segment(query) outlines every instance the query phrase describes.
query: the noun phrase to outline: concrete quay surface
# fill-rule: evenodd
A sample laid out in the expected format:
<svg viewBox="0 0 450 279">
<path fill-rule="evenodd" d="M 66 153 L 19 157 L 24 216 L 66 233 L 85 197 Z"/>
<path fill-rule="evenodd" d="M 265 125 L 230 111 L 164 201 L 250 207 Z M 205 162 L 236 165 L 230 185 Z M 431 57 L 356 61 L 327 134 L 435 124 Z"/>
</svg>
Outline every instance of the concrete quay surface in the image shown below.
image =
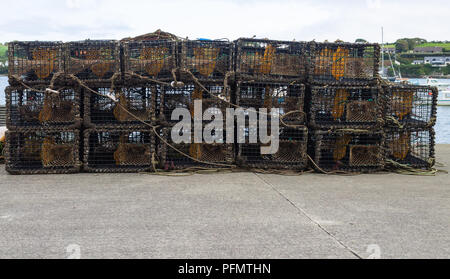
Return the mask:
<svg viewBox="0 0 450 279">
<path fill-rule="evenodd" d="M 331 176 L 316 174 L 293 176 L 247 173 L 229 173 L 172 177 L 141 174 L 89 174 L 18 176 L 8 175 L 2 165 L 0 172 L 0 258 L 235 258 L 450 258 L 450 182 L 448 174 L 440 173 L 433 177 L 392 174 L 376 174 L 352 176 Z M 450 145 L 437 145 L 437 160 L 447 166 L 440 168 L 450 171 Z"/>
</svg>

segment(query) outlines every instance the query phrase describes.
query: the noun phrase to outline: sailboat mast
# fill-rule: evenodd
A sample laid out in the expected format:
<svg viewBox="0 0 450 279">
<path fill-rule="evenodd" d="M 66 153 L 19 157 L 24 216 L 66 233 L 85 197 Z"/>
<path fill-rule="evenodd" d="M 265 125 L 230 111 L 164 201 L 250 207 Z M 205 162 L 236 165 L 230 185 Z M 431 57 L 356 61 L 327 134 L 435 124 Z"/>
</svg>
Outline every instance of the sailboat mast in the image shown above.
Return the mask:
<svg viewBox="0 0 450 279">
<path fill-rule="evenodd" d="M 382 57 L 381 61 L 382 63 L 381 70 L 381 74 L 384 75 L 384 29 L 385 28 L 381 27 L 382 36 L 381 53 Z"/>
</svg>

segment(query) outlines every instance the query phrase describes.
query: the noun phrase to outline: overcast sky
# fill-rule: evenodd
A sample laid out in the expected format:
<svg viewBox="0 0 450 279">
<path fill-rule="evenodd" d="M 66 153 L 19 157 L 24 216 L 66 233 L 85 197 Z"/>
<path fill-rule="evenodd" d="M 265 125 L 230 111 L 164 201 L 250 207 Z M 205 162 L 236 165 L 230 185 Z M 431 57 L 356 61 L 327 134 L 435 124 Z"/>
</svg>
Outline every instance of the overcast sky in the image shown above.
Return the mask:
<svg viewBox="0 0 450 279">
<path fill-rule="evenodd" d="M 339 39 L 347 41 L 353 41 L 358 38 L 364 38 L 372 42 L 381 42 L 381 26 L 385 28 L 385 40 L 390 42 L 402 37 L 420 37 L 430 40 L 450 40 L 450 30 L 449 25 L 450 5 L 448 0 L 405 0 L 399 1 L 377 0 L 353 0 L 337 1 L 333 0 L 313 1 L 273 1 L 233 0 L 229 1 L 201 0 L 174 1 L 128 0 L 0 0 L 2 9 L 0 20 L 0 42 L 15 40 L 59 40 L 66 41 L 88 39 L 119 39 L 151 32 L 160 29 L 170 32 L 182 37 L 219 39 L 224 38 L 234 39 L 256 35 L 259 38 L 267 38 L 285 40 L 311 40 L 322 41 L 326 39 L 332 41 Z"/>
</svg>

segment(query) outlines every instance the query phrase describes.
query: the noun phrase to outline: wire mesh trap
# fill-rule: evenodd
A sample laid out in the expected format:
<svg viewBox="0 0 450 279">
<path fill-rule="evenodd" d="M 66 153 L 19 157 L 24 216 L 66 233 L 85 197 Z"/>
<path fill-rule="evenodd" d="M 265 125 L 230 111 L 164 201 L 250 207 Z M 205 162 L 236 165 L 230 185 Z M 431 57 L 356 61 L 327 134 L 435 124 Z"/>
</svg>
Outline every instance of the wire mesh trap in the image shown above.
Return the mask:
<svg viewBox="0 0 450 279">
<path fill-rule="evenodd" d="M 155 40 L 151 41 L 129 41 L 123 44 L 124 54 L 124 72 L 132 72 L 142 76 L 161 79 L 172 79 L 172 69 L 177 68 L 177 63 L 176 42 L 169 40 Z"/>
<path fill-rule="evenodd" d="M 240 76 L 246 78 L 254 78 L 268 80 L 292 79 L 301 80 L 306 80 L 307 61 L 306 58 L 309 52 L 309 44 L 302 42 L 278 41 L 262 39 L 250 39 L 242 38 L 235 41 L 236 47 L 236 73 Z"/>
<path fill-rule="evenodd" d="M 246 82 L 240 81 L 237 83 L 236 98 L 236 104 L 245 109 L 252 108 L 256 109 L 265 108 L 269 114 L 272 108 L 278 108 L 280 115 L 284 123 L 294 125 L 304 125 L 306 120 L 306 115 L 304 112 L 305 88 L 304 84 L 265 82 Z"/>
<path fill-rule="evenodd" d="M 162 94 L 157 97 L 157 108 L 159 120 L 169 125 L 172 125 L 180 121 L 179 119 L 171 120 L 174 109 L 181 108 L 187 109 L 190 113 L 190 117 L 193 119 L 195 115 L 195 101 L 201 101 L 202 107 L 202 117 L 207 110 L 211 115 L 211 119 L 215 119 L 221 116 L 225 122 L 226 116 L 226 108 L 230 107 L 231 95 L 230 88 L 223 85 L 223 83 L 211 82 L 202 83 L 203 85 L 209 92 L 209 93 L 193 82 L 187 82 L 181 87 L 174 87 L 166 86 L 162 87 Z M 211 120 L 203 120 L 204 123 L 210 122 Z"/>
<path fill-rule="evenodd" d="M 366 128 L 371 129 L 376 128 L 380 128 L 384 122 L 383 115 L 384 106 L 380 88 L 367 86 L 363 87 L 341 86 L 311 86 L 311 96 L 309 114 L 310 126 L 316 128 Z"/>
<path fill-rule="evenodd" d="M 422 86 L 418 86 L 402 84 L 403 85 L 391 85 L 384 88 L 388 99 L 386 113 L 387 125 L 394 127 L 420 127 L 424 128 L 434 126 L 436 119 L 438 90 L 436 87 Z"/>
<path fill-rule="evenodd" d="M 181 42 L 180 64 L 182 68 L 185 68 L 192 72 L 197 78 L 205 80 L 205 79 L 212 80 L 224 80 L 226 73 L 232 70 L 232 46 L 233 44 L 227 41 L 215 40 L 189 40 Z"/>
<path fill-rule="evenodd" d="M 210 136 L 211 141 L 207 141 L 203 135 L 202 138 L 202 143 L 194 143 L 194 134 L 193 125 L 191 129 L 183 127 L 178 130 L 173 130 L 176 128 L 164 128 L 160 130 L 161 136 L 171 145 L 183 153 L 182 154 L 165 143 L 161 141 L 159 143 L 159 153 L 161 160 L 161 168 L 166 171 L 171 170 L 179 170 L 191 168 L 225 168 L 224 164 L 227 165 L 233 164 L 235 160 L 234 155 L 234 144 L 225 143 L 226 139 L 226 130 L 222 128 L 220 129 L 215 129 L 205 130 L 206 126 L 204 125 L 202 131 Z M 190 139 L 185 142 L 175 143 L 173 139 L 174 134 L 180 136 L 190 134 Z"/>
<path fill-rule="evenodd" d="M 315 162 L 322 170 L 329 171 L 362 172 L 375 172 L 383 169 L 385 164 L 384 137 L 383 132 L 345 132 L 315 131 L 311 133 L 311 147 L 310 152 Z"/>
<path fill-rule="evenodd" d="M 387 158 L 394 162 L 394 167 L 402 165 L 405 166 L 420 169 L 431 169 L 435 163 L 435 142 L 434 138 L 435 134 L 433 128 L 423 128 L 397 129 L 389 128 L 385 130 L 386 136 L 386 142 Z"/>
<path fill-rule="evenodd" d="M 64 71 L 64 61 L 63 44 L 60 42 L 35 42 L 12 42 L 8 44 L 8 57 L 9 55 L 8 67 L 9 81 L 11 85 L 19 85 L 18 81 L 12 76 L 14 76 L 25 82 L 30 84 L 45 83 L 50 81 L 55 73 Z"/>
<path fill-rule="evenodd" d="M 94 40 L 84 40 L 86 41 L 71 42 L 66 44 L 66 53 L 65 74 L 72 74 L 82 80 L 89 81 L 106 81 L 112 78 L 115 73 L 119 73 L 120 69 L 120 47 L 118 42 L 105 40 L 106 41 Z"/>
<path fill-rule="evenodd" d="M 135 118 L 137 118 L 147 123 L 152 123 L 155 119 L 155 107 L 156 96 L 161 89 L 160 85 L 147 83 L 123 85 L 114 87 L 114 92 L 111 92 L 111 85 L 98 83 L 90 88 L 104 96 L 92 93 L 86 90 L 84 96 L 84 124 L 88 127 L 101 127 L 118 128 L 142 127 L 146 125 Z M 114 102 L 111 98 L 105 96 L 114 96 L 118 102 Z"/>
<path fill-rule="evenodd" d="M 8 131 L 6 135 L 6 170 L 12 174 L 40 174 L 63 173 L 73 173 L 80 171 L 79 148 L 80 148 L 79 133 L 77 130 L 63 129 L 53 130 L 55 129 L 22 129 L 18 131 Z"/>
<path fill-rule="evenodd" d="M 102 128 L 100 129 L 89 129 L 84 132 L 84 169 L 89 172 L 101 172 L 105 173 L 124 172 L 136 172 L 153 170 L 154 159 L 156 161 L 155 152 L 155 139 L 152 131 L 145 129 L 108 129 Z"/>
<path fill-rule="evenodd" d="M 264 127 L 260 127 L 257 129 L 250 127 L 244 128 L 245 143 L 238 143 L 237 163 L 242 167 L 247 168 L 272 169 L 281 169 L 302 170 L 307 167 L 307 152 L 308 132 L 307 128 L 290 128 L 281 126 L 278 132 L 279 145 L 277 150 L 272 150 L 271 154 L 264 154 L 265 153 L 261 148 L 269 149 L 272 142 L 266 144 L 262 143 L 253 143 L 251 140 L 251 133 L 259 133 L 259 129 L 264 129 Z M 267 135 L 270 136 L 270 128 L 267 128 Z"/>
<path fill-rule="evenodd" d="M 311 62 L 309 75 L 311 84 L 345 84 L 350 85 L 367 84 L 367 82 L 375 83 L 380 74 L 378 74 L 380 59 L 380 48 L 378 44 L 324 43 L 315 43 L 313 54 L 311 56 Z"/>
<path fill-rule="evenodd" d="M 54 127 L 59 127 L 64 126 L 72 128 L 76 128 L 80 126 L 81 122 L 80 109 L 80 96 L 81 90 L 77 87 L 63 87 L 56 92 L 45 91 L 46 86 L 34 86 L 38 91 L 28 89 L 22 86 L 9 87 L 5 90 L 6 96 L 7 115 L 6 124 L 9 129 L 25 128 Z"/>
</svg>

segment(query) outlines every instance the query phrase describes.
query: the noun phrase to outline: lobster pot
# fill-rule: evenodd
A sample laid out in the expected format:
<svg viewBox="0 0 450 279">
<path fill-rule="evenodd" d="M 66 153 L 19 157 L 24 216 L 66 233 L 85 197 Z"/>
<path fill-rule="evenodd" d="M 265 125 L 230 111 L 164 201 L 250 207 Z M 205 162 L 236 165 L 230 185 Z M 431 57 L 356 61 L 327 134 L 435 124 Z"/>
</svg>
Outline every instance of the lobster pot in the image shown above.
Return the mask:
<svg viewBox="0 0 450 279">
<path fill-rule="evenodd" d="M 213 40 L 190 40 L 181 42 L 181 48 L 180 63 L 181 67 L 187 69 L 198 79 L 205 80 L 223 81 L 227 73 L 232 70 L 232 48 L 233 44 L 227 41 Z M 184 77 L 190 78 L 190 74 Z"/>
<path fill-rule="evenodd" d="M 304 81 L 307 76 L 307 62 L 306 58 L 310 53 L 310 44 L 302 42 L 280 41 L 241 38 L 236 41 L 236 74 L 240 77 L 246 79 L 271 80 L 283 80 L 288 79 Z"/>
<path fill-rule="evenodd" d="M 381 128 L 384 122 L 383 117 L 383 99 L 380 93 L 381 91 L 379 87 L 361 86 L 311 86 L 311 97 L 309 115 L 310 126 L 317 129 L 323 128 L 327 129 L 334 128 L 362 128 L 364 129 Z"/>
<path fill-rule="evenodd" d="M 52 92 L 45 92 L 47 87 L 43 86 L 33 86 L 37 91 L 21 86 L 7 87 L 5 91 L 6 95 L 7 116 L 6 123 L 8 129 L 31 128 L 38 128 L 42 127 L 51 128 L 62 127 L 71 128 L 75 128 L 79 127 L 81 123 L 80 110 L 80 98 L 81 90 L 77 87 L 63 87 L 59 89 L 55 88 L 60 93 Z"/>
<path fill-rule="evenodd" d="M 154 41 L 130 41 L 123 44 L 124 54 L 123 60 L 124 64 L 124 71 L 133 73 L 155 79 L 172 79 L 172 69 L 176 68 L 177 66 L 176 42 L 168 40 L 156 40 Z"/>
<path fill-rule="evenodd" d="M 306 123 L 306 114 L 304 113 L 305 87 L 303 84 L 287 83 L 243 81 L 239 81 L 237 84 L 236 97 L 236 103 L 244 109 L 253 108 L 258 110 L 262 108 L 267 109 L 267 113 L 271 113 L 271 109 L 279 109 L 280 117 L 285 124 L 302 125 Z"/>
<path fill-rule="evenodd" d="M 317 84 L 329 84 L 364 85 L 368 83 L 376 83 L 379 76 L 378 72 L 380 60 L 380 48 L 378 44 L 324 43 L 315 43 L 314 50 L 311 56 L 311 61 L 309 77 L 310 83 Z"/>
<path fill-rule="evenodd" d="M 20 84 L 13 76 L 17 77 L 26 83 L 30 84 L 49 83 L 55 73 L 62 72 L 64 71 L 64 59 L 63 46 L 62 42 L 36 42 L 12 42 L 8 44 L 8 53 L 9 57 L 8 66 L 9 81 L 11 85 L 18 85 Z"/>
<path fill-rule="evenodd" d="M 400 129 L 395 129 L 389 128 L 385 130 L 386 136 L 386 142 L 387 158 L 391 161 L 414 168 L 423 169 L 431 169 L 435 163 L 435 134 L 433 128 L 422 128 Z"/>
<path fill-rule="evenodd" d="M 261 138 L 259 134 L 261 127 L 257 128 L 249 126 L 243 129 L 245 139 L 242 144 L 238 139 L 238 148 L 237 163 L 242 167 L 248 168 L 302 170 L 307 167 L 307 152 L 308 132 L 307 128 L 293 128 L 282 126 L 278 129 L 278 148 L 271 141 L 266 144 L 261 142 Z M 251 134 L 254 134 L 258 132 L 258 141 L 251 140 Z M 271 135 L 270 129 L 266 129 L 268 130 L 266 135 Z M 240 138 L 239 131 L 238 132 L 238 138 Z M 269 148 L 272 143 L 273 148 Z"/>
<path fill-rule="evenodd" d="M 388 100 L 386 112 L 386 117 L 388 126 L 395 127 L 402 127 L 409 128 L 420 127 L 424 128 L 434 126 L 436 119 L 438 89 L 435 87 L 407 85 L 391 85 L 384 88 Z"/>
<path fill-rule="evenodd" d="M 66 57 L 65 70 L 66 74 L 73 74 L 81 80 L 90 82 L 109 81 L 113 76 L 115 74 L 120 72 L 120 50 L 119 43 L 115 41 L 101 40 L 103 41 L 93 40 L 87 40 L 85 41 L 71 42 L 66 44 Z"/>
<path fill-rule="evenodd" d="M 209 91 L 206 91 L 195 83 L 193 82 L 185 82 L 183 87 L 178 87 L 164 86 L 161 93 L 157 98 L 157 103 L 158 119 L 170 126 L 175 124 L 182 119 L 178 117 L 173 113 L 177 109 L 186 109 L 186 113 L 191 117 L 193 121 L 195 114 L 195 103 L 201 103 L 201 108 L 202 116 L 206 116 L 209 115 L 210 120 L 203 120 L 203 124 L 209 122 L 212 120 L 221 118 L 225 121 L 226 117 L 226 109 L 230 107 L 231 96 L 230 87 L 225 87 L 223 83 L 213 82 L 209 82 L 203 83 L 204 87 Z M 172 120 L 172 114 L 173 114 L 176 120 Z M 200 112 L 200 107 L 197 108 Z"/>
<path fill-rule="evenodd" d="M 201 142 L 195 144 L 194 127 L 182 127 L 178 130 L 176 127 L 170 128 L 165 128 L 161 129 L 161 135 L 166 142 L 159 140 L 159 153 L 161 161 L 161 168 L 165 170 L 177 170 L 191 168 L 222 168 L 234 163 L 234 143 L 227 143 L 226 130 L 221 127 L 216 129 L 208 128 L 207 125 L 203 125 L 203 134 L 200 134 Z M 190 134 L 190 137 L 182 141 L 181 136 Z M 207 132 L 208 138 L 204 137 Z"/>
<path fill-rule="evenodd" d="M 79 152 L 80 144 L 78 130 L 63 129 L 22 129 L 14 131 L 8 131 L 6 134 L 6 151 L 5 158 L 7 171 L 12 174 L 45 174 L 68 173 L 74 173 L 79 171 L 81 165 L 79 157 Z"/>
<path fill-rule="evenodd" d="M 153 170 L 153 166 L 155 161 L 155 139 L 152 131 L 148 129 L 103 129 L 89 129 L 84 132 L 84 169 L 89 172 L 109 173 L 130 172 L 136 172 Z"/>
<path fill-rule="evenodd" d="M 323 170 L 332 172 L 334 171 L 357 172 L 375 172 L 383 169 L 385 164 L 384 140 L 384 136 L 382 132 L 355 132 L 323 131 L 313 131 L 311 137 L 311 148 L 310 152 L 316 164 Z"/>
<path fill-rule="evenodd" d="M 111 85 L 107 83 L 103 84 L 99 83 L 90 88 L 102 95 L 97 94 L 85 89 L 84 100 L 84 122 L 86 127 L 111 128 L 121 128 L 142 127 L 147 126 L 143 123 L 152 123 L 155 119 L 155 106 L 156 96 L 161 90 L 161 86 L 156 84 L 141 83 L 139 84 L 126 84 L 115 87 L 114 92 L 111 92 Z M 113 97 L 118 101 L 116 102 L 109 97 Z"/>
</svg>

